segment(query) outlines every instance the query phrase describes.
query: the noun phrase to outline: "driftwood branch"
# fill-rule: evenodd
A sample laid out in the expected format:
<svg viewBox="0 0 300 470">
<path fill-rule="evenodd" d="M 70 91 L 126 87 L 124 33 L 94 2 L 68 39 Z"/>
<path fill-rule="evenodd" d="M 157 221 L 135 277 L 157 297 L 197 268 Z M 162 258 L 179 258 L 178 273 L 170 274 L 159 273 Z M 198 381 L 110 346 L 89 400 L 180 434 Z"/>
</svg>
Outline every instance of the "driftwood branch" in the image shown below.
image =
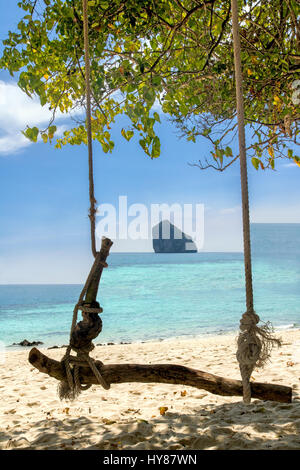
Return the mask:
<svg viewBox="0 0 300 470">
<path fill-rule="evenodd" d="M 181 384 L 206 390 L 214 394 L 225 396 L 242 396 L 243 392 L 242 381 L 236 380 L 228 379 L 194 369 L 179 365 L 169 364 L 144 365 L 138 364 L 114 364 L 104 365 L 99 361 L 94 362 L 102 376 L 108 384 L 133 382 L 146 383 L 156 383 Z M 251 384 L 252 397 L 263 400 L 267 400 L 288 403 L 292 402 L 292 389 L 286 386 L 274 384 L 268 384 L 255 382 Z M 58 380 L 66 380 L 65 371 L 63 365 L 59 362 L 46 356 L 34 347 L 29 354 L 29 362 L 42 373 L 45 373 Z M 88 384 L 97 384 L 97 380 L 93 373 L 89 367 L 80 367 L 80 377 L 81 383 Z"/>
</svg>

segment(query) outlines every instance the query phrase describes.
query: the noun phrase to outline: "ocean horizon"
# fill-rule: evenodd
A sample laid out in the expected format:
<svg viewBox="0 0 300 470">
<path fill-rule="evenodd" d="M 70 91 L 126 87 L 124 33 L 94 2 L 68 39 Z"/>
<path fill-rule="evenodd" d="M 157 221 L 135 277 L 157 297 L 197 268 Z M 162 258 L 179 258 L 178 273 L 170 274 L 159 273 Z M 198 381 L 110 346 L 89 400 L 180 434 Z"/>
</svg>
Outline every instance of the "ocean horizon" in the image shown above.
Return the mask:
<svg viewBox="0 0 300 470">
<path fill-rule="evenodd" d="M 164 340 L 168 338 L 223 334 L 238 331 L 240 317 L 245 310 L 245 299 L 243 253 L 237 252 L 207 252 L 171 254 L 152 253 L 112 253 L 109 257 L 109 268 L 104 271 L 101 281 L 98 299 L 104 310 L 102 314 L 103 329 L 94 344 Z M 253 277 L 255 309 L 263 322 L 271 321 L 275 329 L 300 328 L 300 224 L 252 224 Z M 0 284 L 0 340 L 11 349 L 18 349 L 10 345 L 26 339 L 30 341 L 42 341 L 44 347 L 60 346 L 68 342 L 73 309 L 81 290 L 82 284 L 40 284 Z"/>
</svg>

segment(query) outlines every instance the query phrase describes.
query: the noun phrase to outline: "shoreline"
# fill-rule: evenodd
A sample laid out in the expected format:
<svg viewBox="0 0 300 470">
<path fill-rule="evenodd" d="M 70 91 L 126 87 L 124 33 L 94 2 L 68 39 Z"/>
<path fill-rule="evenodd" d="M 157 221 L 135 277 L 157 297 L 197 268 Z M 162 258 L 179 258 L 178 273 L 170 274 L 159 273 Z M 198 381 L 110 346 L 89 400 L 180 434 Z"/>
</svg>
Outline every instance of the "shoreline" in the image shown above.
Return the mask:
<svg viewBox="0 0 300 470">
<path fill-rule="evenodd" d="M 125 383 L 112 385 L 108 392 L 96 385 L 82 393 L 75 402 L 60 402 L 57 395 L 58 382 L 33 368 L 28 362 L 29 349 L 9 352 L 6 357 L 5 366 L 0 369 L 0 391 L 2 398 L 0 405 L 1 422 L 0 433 L 0 449 L 93 449 L 97 450 L 184 449 L 300 449 L 300 329 L 280 332 L 283 342 L 282 348 L 273 350 L 271 360 L 264 369 L 255 369 L 251 380 L 291 386 L 293 390 L 293 402 L 289 404 L 255 400 L 248 406 L 243 405 L 240 397 L 227 397 L 214 395 L 204 390 L 182 385 L 147 383 Z M 145 364 L 166 363 L 183 365 L 232 379 L 240 379 L 239 368 L 235 357 L 236 345 L 234 334 L 172 340 L 96 347 L 90 356 L 108 363 L 136 363 Z M 61 349 L 48 350 L 41 348 L 50 357 L 59 361 L 64 353 Z M 160 412 L 166 407 L 165 414 Z"/>
<path fill-rule="evenodd" d="M 234 330 L 221 330 L 218 332 L 208 332 L 192 335 L 187 334 L 172 336 L 165 338 L 155 338 L 147 340 L 138 340 L 134 341 L 126 340 L 118 342 L 111 341 L 100 343 L 102 342 L 95 342 L 101 338 L 99 337 L 94 340 L 95 347 L 122 345 L 126 345 L 130 344 L 135 345 L 151 343 L 158 343 L 171 341 L 192 340 L 202 339 L 207 337 L 211 338 L 215 337 L 230 336 L 238 337 L 239 332 L 238 328 Z M 68 338 L 60 345 L 56 344 L 49 346 L 44 344 L 33 344 L 29 346 L 24 346 L 17 344 L 5 345 L 5 350 L 9 352 L 13 352 L 28 351 L 35 346 L 44 351 L 56 349 L 62 349 L 67 347 Z M 300 331 L 300 326 L 290 324 L 274 327 L 274 333 L 279 335 L 283 332 L 292 331 Z M 41 340 L 37 339 L 29 342 L 38 342 Z M 23 342 L 28 338 L 24 338 Z"/>
</svg>

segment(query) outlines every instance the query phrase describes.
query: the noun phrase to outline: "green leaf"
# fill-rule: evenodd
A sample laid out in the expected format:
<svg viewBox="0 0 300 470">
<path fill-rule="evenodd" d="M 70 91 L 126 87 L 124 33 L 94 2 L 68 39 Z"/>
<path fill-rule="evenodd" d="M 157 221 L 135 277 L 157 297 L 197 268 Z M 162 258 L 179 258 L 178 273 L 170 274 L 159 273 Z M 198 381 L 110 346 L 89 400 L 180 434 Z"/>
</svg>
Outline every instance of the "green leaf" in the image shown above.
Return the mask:
<svg viewBox="0 0 300 470">
<path fill-rule="evenodd" d="M 232 150 L 231 148 L 227 146 L 225 149 L 225 155 L 228 157 L 232 157 L 233 155 Z"/>
<path fill-rule="evenodd" d="M 42 133 L 44 134 L 41 134 L 42 139 L 44 143 L 47 143 L 48 139 L 48 135 L 46 133 Z"/>
<path fill-rule="evenodd" d="M 30 128 L 28 127 L 24 133 L 23 131 L 23 135 L 33 142 L 37 142 L 37 138 L 38 138 L 39 131 L 37 127 Z"/>
<path fill-rule="evenodd" d="M 156 158 L 160 156 L 161 145 L 160 142 L 159 138 L 156 135 L 153 140 L 152 146 L 151 157 L 152 158 Z"/>
<path fill-rule="evenodd" d="M 48 136 L 50 140 L 52 139 L 57 129 L 57 126 L 55 125 L 53 125 L 49 127 L 48 130 Z"/>
<path fill-rule="evenodd" d="M 110 145 L 105 142 L 102 142 L 102 148 L 105 153 L 108 153 L 110 150 Z"/>
<path fill-rule="evenodd" d="M 133 136 L 134 135 L 134 131 L 131 130 L 125 131 L 125 129 L 122 129 L 121 132 L 122 136 L 128 141 L 130 141 L 130 140 Z"/>
<path fill-rule="evenodd" d="M 161 123 L 160 117 L 158 113 L 156 112 L 154 112 L 153 115 L 154 119 L 158 122 Z"/>
<path fill-rule="evenodd" d="M 221 166 L 223 163 L 223 149 L 216 149 L 216 157 L 220 160 Z"/>
<path fill-rule="evenodd" d="M 146 154 L 150 156 L 147 144 L 146 139 L 140 139 L 139 142 L 140 145 L 143 149 Z"/>
<path fill-rule="evenodd" d="M 144 97 L 147 102 L 151 104 L 154 102 L 155 98 L 155 91 L 151 88 L 145 87 L 144 90 Z"/>
<path fill-rule="evenodd" d="M 161 85 L 161 81 L 162 81 L 161 77 L 157 76 L 153 76 L 155 77 L 152 77 L 152 83 L 153 85 L 159 87 L 157 86 Z"/>
<path fill-rule="evenodd" d="M 260 160 L 258 158 L 254 157 L 251 160 L 252 163 L 255 169 L 258 170 L 260 164 Z"/>
<path fill-rule="evenodd" d="M 209 128 L 207 128 L 203 130 L 202 135 L 205 136 L 209 135 L 211 133 L 211 129 Z"/>
<path fill-rule="evenodd" d="M 139 117 L 144 114 L 144 108 L 141 103 L 138 102 L 135 108 L 134 109 L 135 114 Z"/>
</svg>

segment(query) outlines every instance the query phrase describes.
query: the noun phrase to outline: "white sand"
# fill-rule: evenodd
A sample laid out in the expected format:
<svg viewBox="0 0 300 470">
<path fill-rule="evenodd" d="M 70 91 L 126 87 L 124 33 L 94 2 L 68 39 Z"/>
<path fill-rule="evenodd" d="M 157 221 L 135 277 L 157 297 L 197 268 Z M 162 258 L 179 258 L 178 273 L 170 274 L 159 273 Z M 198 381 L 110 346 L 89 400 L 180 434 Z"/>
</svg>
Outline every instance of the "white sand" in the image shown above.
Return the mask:
<svg viewBox="0 0 300 470">
<path fill-rule="evenodd" d="M 250 406 L 243 405 L 239 397 L 220 397 L 201 390 L 179 385 L 151 384 L 127 384 L 113 385 L 107 392 L 97 385 L 82 394 L 75 403 L 60 402 L 57 396 L 57 381 L 35 370 L 27 361 L 28 351 L 8 352 L 5 364 L 1 366 L 0 394 L 1 402 L 0 449 L 7 449 L 220 449 L 300 449 L 300 329 L 280 333 L 284 343 L 281 349 L 273 351 L 272 362 L 263 370 L 258 370 L 253 373 L 254 380 L 293 386 L 293 404 L 284 404 L 254 400 Z M 231 335 L 140 344 L 105 346 L 95 348 L 93 356 L 107 363 L 125 362 L 146 363 L 175 363 L 185 365 L 226 377 L 239 379 L 239 372 L 235 357 L 235 337 Z M 58 359 L 62 357 L 64 349 L 45 351 L 48 356 Z M 166 414 L 160 416 L 159 407 L 168 407 Z"/>
</svg>

